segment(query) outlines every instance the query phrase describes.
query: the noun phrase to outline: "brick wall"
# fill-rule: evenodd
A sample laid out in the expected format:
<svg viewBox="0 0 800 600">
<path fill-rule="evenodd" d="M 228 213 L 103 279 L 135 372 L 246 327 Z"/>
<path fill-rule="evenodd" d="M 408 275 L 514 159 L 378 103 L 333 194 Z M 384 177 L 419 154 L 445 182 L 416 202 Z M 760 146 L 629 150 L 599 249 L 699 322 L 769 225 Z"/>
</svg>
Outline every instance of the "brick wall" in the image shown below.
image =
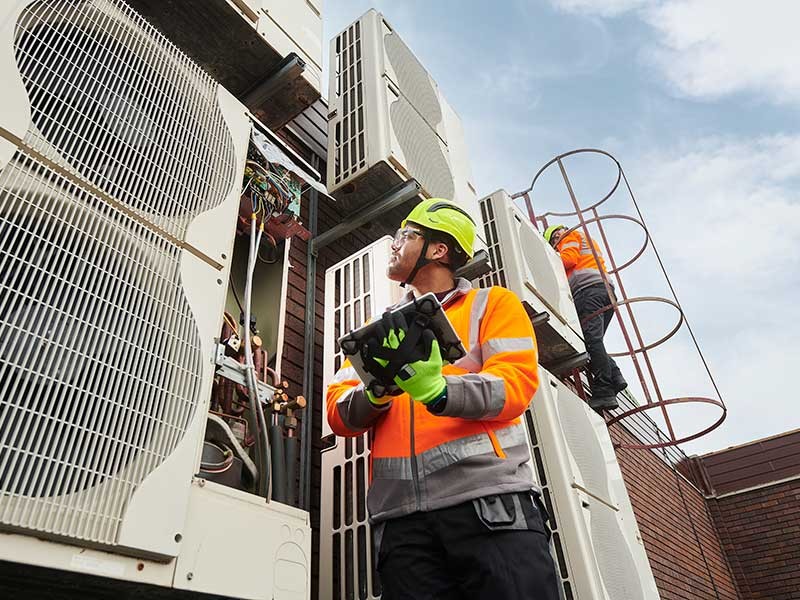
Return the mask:
<svg viewBox="0 0 800 600">
<path fill-rule="evenodd" d="M 650 450 L 634 450 L 618 448 L 617 456 L 652 569 L 662 600 L 734 600 L 740 598 L 735 581 L 701 491 L 677 474 Z M 610 428 L 612 441 L 622 443 L 637 443 L 635 439 L 620 424 Z"/>
<path fill-rule="evenodd" d="M 786 482 L 709 500 L 710 509 L 718 529 L 726 552 L 730 560 L 744 600 L 758 599 L 785 600 L 800 598 L 800 478 Z"/>
</svg>

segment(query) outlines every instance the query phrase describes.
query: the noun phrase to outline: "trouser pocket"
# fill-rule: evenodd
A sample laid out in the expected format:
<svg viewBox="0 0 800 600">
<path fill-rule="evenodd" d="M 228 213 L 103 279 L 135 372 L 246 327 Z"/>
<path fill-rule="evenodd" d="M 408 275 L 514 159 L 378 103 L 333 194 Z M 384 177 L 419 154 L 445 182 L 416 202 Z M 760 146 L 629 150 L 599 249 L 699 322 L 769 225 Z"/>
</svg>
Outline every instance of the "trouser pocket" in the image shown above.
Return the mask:
<svg viewBox="0 0 800 600">
<path fill-rule="evenodd" d="M 529 530 L 544 533 L 549 533 L 544 523 L 543 514 L 535 505 L 530 492 L 519 492 L 486 496 L 475 499 L 472 503 L 479 521 L 488 529 L 493 531 L 508 530 Z"/>
</svg>

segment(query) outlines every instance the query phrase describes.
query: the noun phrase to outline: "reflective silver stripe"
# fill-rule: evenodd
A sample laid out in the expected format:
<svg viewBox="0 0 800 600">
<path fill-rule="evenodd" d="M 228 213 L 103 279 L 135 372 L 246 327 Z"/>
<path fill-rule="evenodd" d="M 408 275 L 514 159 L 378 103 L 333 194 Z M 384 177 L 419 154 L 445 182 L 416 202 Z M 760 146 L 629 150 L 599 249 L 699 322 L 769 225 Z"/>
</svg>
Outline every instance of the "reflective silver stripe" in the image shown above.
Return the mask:
<svg viewBox="0 0 800 600">
<path fill-rule="evenodd" d="M 349 380 L 356 380 L 360 381 L 360 378 L 356 370 L 352 366 L 340 369 L 335 375 L 331 382 L 334 383 L 338 383 Z"/>
<path fill-rule="evenodd" d="M 474 300 L 471 307 L 471 315 L 469 329 L 469 346 L 467 349 L 467 355 L 455 362 L 454 365 L 467 371 L 474 373 L 480 372 L 482 368 L 484 360 L 481 347 L 478 343 L 479 332 L 482 319 L 485 314 L 488 303 L 489 292 L 488 288 L 477 289 Z"/>
<path fill-rule="evenodd" d="M 416 458 L 419 467 L 418 472 L 424 476 L 428 476 L 440 470 L 448 467 L 468 458 L 483 455 L 495 455 L 495 451 L 488 433 L 480 433 L 442 443 L 420 454 Z M 411 480 L 412 476 L 411 462 L 408 457 L 392 457 L 388 458 L 373 458 L 373 479 L 388 479 Z M 503 449 L 526 444 L 526 431 L 523 423 L 518 423 L 505 428 L 493 430 L 498 442 Z"/>
<path fill-rule="evenodd" d="M 480 433 L 444 443 L 428 450 L 419 455 L 418 459 L 421 463 L 420 472 L 426 476 L 470 457 L 486 454 L 496 455 L 495 450 L 488 433 Z M 526 444 L 526 429 L 521 422 L 510 426 L 494 430 L 495 437 L 503 449 Z"/>
<path fill-rule="evenodd" d="M 408 457 L 391 457 L 389 458 L 373 458 L 372 467 L 372 471 L 373 479 L 387 479 L 412 480 L 413 476 L 412 471 L 411 462 Z"/>
<path fill-rule="evenodd" d="M 477 373 L 481 371 L 483 364 L 481 347 L 476 345 L 469 353 L 454 363 L 455 366 L 473 373 Z"/>
<path fill-rule="evenodd" d="M 457 416 L 462 418 L 471 419 L 491 418 L 499 414 L 505 405 L 505 384 L 503 379 L 488 373 L 468 373 L 463 375 L 445 376 L 447 383 L 447 403 L 442 414 L 446 416 Z"/>
<path fill-rule="evenodd" d="M 505 448 L 527 443 L 527 431 L 523 423 L 520 420 L 520 422 L 505 428 L 495 430 L 495 434 L 501 446 Z"/>
<path fill-rule="evenodd" d="M 484 343 L 481 347 L 482 354 L 484 362 L 494 355 L 499 353 L 532 350 L 534 349 L 533 339 L 529 337 L 521 337 L 519 338 L 498 338 L 492 339 Z"/>
<path fill-rule="evenodd" d="M 580 248 L 581 244 L 577 242 L 569 242 L 560 246 L 560 249 L 573 248 Z"/>
<path fill-rule="evenodd" d="M 485 314 L 488 303 L 490 289 L 484 288 L 477 291 L 471 307 L 471 314 L 469 340 L 469 347 L 468 351 L 470 352 L 478 346 L 479 331 L 481 322 Z"/>
</svg>

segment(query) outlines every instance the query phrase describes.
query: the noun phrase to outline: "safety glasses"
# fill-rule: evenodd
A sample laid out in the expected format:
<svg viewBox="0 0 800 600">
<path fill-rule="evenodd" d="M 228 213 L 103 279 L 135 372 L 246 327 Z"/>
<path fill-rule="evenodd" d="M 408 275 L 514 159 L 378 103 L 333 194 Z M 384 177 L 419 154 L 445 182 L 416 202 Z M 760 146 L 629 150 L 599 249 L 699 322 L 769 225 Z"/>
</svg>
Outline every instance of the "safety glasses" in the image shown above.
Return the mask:
<svg viewBox="0 0 800 600">
<path fill-rule="evenodd" d="M 394 235 L 393 241 L 395 246 L 402 246 L 409 239 L 415 236 L 418 237 L 424 237 L 423 233 L 417 230 L 410 228 L 406 227 L 397 230 Z"/>
</svg>

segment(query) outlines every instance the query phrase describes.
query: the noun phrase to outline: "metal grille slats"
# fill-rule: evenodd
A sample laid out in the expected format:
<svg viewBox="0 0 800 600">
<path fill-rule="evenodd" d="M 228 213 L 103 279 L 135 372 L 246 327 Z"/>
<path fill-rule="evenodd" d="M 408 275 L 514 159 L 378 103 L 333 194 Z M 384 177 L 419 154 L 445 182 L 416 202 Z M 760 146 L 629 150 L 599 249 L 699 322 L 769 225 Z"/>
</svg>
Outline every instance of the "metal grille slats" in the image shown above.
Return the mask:
<svg viewBox="0 0 800 600">
<path fill-rule="evenodd" d="M 369 448 L 368 433 L 354 438 L 337 439 L 337 446 L 322 453 L 322 503 L 321 527 L 322 547 L 330 549 L 330 555 L 324 558 L 331 562 L 321 567 L 321 578 L 326 578 L 325 584 L 320 587 L 320 598 L 327 600 L 357 599 L 362 600 L 373 600 L 380 597 L 381 589 L 374 559 L 372 531 L 368 521 L 366 495 L 369 483 Z M 334 343 L 327 342 L 325 351 L 336 354 L 332 365 L 337 371 L 344 359 L 337 341 L 344 334 L 364 324 L 377 312 L 390 303 L 390 298 L 377 289 L 372 275 L 378 256 L 368 249 L 352 256 L 330 269 L 326 289 L 326 300 L 333 310 L 333 331 L 325 333 Z"/>
<path fill-rule="evenodd" d="M 234 164 L 232 140 L 216 103 L 216 83 L 125 4 L 117 0 L 90 0 L 71 2 L 44 0 L 25 10 L 17 25 L 15 44 L 16 60 L 30 98 L 34 127 L 29 132 L 25 141 L 50 159 L 74 169 L 98 187 L 181 240 L 186 227 L 192 217 L 218 204 L 230 189 Z"/>
<path fill-rule="evenodd" d="M 86 192 L 20 152 L 0 175 L 0 446 L 0 523 L 110 544 L 115 541 L 125 506 L 136 486 L 171 453 L 183 435 L 198 403 L 201 363 L 196 327 L 182 291 L 179 275 L 180 251 L 139 224 L 123 217 Z"/>
<path fill-rule="evenodd" d="M 480 205 L 481 215 L 483 219 L 487 247 L 493 267 L 491 271 L 479 279 L 479 283 L 480 287 L 490 287 L 494 285 L 507 287 L 505 273 L 499 239 L 496 228 L 494 208 L 491 197 L 486 197 L 480 201 Z"/>
<path fill-rule="evenodd" d="M 540 487 L 543 501 L 550 517 L 549 526 L 552 532 L 551 546 L 555 554 L 555 560 L 565 600 L 573 600 L 572 577 L 566 558 L 566 554 L 562 540 L 562 531 L 560 527 L 560 516 L 553 503 L 553 491 L 549 480 L 548 469 L 544 456 L 544 450 L 540 442 L 541 437 L 538 433 L 532 411 L 533 409 L 529 407 L 524 414 L 529 436 L 531 452 L 538 482 Z M 545 385 L 548 380 L 544 378 Z"/>
<path fill-rule="evenodd" d="M 335 144 L 334 151 L 334 182 L 337 184 L 348 178 L 366 166 L 366 153 L 364 125 L 364 92 L 362 50 L 361 21 L 352 25 L 336 38 L 336 95 L 341 98 L 341 115 L 334 127 Z"/>
</svg>

